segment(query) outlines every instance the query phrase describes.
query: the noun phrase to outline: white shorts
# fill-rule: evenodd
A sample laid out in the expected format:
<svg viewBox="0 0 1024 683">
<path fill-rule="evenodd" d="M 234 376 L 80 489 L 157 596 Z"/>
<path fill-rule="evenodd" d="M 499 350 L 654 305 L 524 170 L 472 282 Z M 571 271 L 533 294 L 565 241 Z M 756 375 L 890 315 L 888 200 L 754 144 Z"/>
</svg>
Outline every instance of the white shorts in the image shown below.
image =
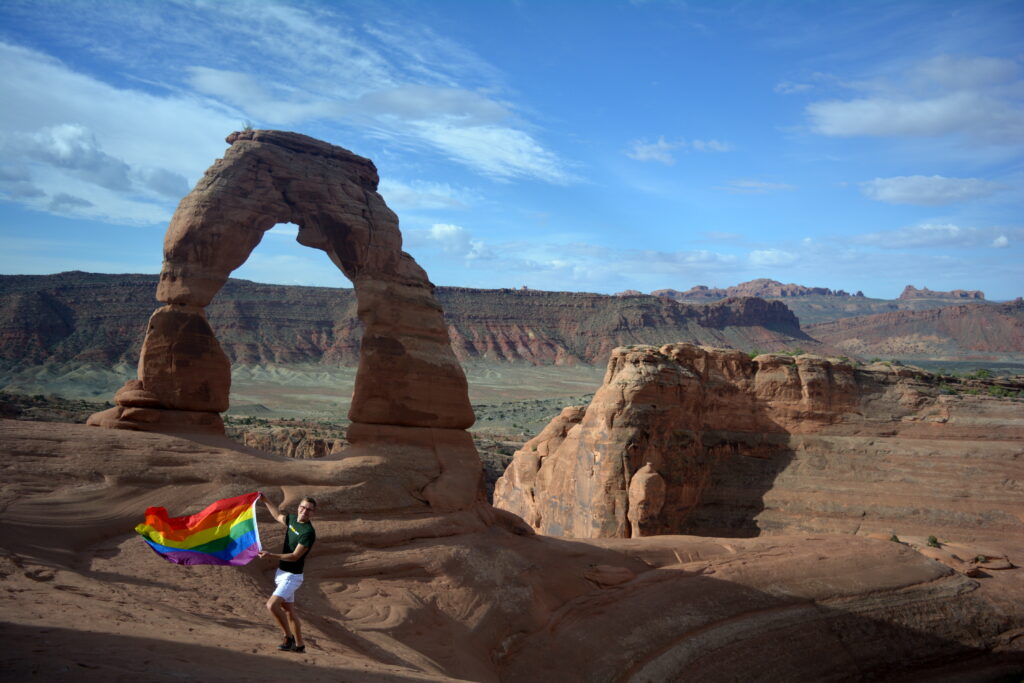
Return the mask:
<svg viewBox="0 0 1024 683">
<path fill-rule="evenodd" d="M 303 582 L 304 576 L 301 574 L 296 574 L 278 569 L 274 579 L 276 587 L 272 595 L 281 597 L 285 603 L 293 603 L 296 590 L 300 587 Z"/>
</svg>

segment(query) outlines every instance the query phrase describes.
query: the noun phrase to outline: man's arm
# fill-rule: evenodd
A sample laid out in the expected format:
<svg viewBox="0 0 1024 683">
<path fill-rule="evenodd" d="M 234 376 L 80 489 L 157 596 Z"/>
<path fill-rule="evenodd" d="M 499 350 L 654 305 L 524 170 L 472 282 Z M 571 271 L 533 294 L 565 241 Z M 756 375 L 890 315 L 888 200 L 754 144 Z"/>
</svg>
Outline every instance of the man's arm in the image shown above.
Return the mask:
<svg viewBox="0 0 1024 683">
<path fill-rule="evenodd" d="M 287 525 L 287 514 L 281 512 L 278 506 L 270 501 L 267 497 L 263 496 L 262 498 L 267 508 L 274 519 L 282 525 Z"/>
<path fill-rule="evenodd" d="M 259 553 L 259 557 L 264 558 L 274 558 L 282 561 L 291 562 L 298 560 L 308 552 L 308 547 L 301 544 L 298 544 L 292 553 L 274 553 L 266 551 L 262 551 Z"/>
</svg>

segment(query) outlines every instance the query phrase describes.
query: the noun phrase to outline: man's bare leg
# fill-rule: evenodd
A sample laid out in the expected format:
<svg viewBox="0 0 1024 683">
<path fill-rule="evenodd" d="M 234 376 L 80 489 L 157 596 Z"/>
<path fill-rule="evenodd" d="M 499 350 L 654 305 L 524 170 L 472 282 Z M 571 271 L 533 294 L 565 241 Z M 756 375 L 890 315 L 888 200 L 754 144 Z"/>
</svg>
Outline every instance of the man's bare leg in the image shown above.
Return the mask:
<svg viewBox="0 0 1024 683">
<path fill-rule="evenodd" d="M 282 629 L 283 635 L 287 638 L 293 637 L 289 625 L 289 621 L 287 609 L 287 605 L 280 596 L 273 596 L 267 601 L 266 606 Z"/>
<path fill-rule="evenodd" d="M 286 602 L 281 603 L 283 609 L 287 616 L 290 627 L 295 639 L 296 647 L 304 647 L 304 644 L 301 633 L 301 626 L 297 615 L 292 605 Z"/>
</svg>

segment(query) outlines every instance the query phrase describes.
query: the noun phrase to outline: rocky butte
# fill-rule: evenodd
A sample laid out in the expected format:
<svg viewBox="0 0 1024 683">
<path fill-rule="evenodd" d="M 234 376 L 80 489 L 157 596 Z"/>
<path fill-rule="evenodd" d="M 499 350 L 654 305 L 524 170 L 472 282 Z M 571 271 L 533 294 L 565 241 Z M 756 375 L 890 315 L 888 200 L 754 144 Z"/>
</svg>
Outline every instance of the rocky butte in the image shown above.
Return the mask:
<svg viewBox="0 0 1024 683">
<path fill-rule="evenodd" d="M 581 538 L 625 538 L 666 534 L 743 537 L 797 532 L 927 536 L 1013 546 L 1024 540 L 1024 451 L 1024 402 L 944 392 L 936 377 L 909 367 L 880 363 L 861 368 L 821 356 L 764 354 L 752 359 L 743 352 L 677 344 L 658 347 L 620 348 L 612 355 L 603 384 L 588 407 L 567 408 L 518 452 L 495 488 L 495 505 L 523 518 L 540 533 Z"/>
<path fill-rule="evenodd" d="M 402 250 L 397 220 L 377 193 L 374 164 L 343 149 L 293 133 L 250 131 L 229 136 L 230 147 L 180 205 L 168 231 L 157 308 L 146 331 L 137 378 L 117 393 L 117 407 L 93 418 L 94 427 L 3 421 L 0 492 L 0 571 L 4 675 L 13 679 L 150 680 L 540 681 L 805 680 L 913 679 L 982 681 L 1013 674 L 1024 666 L 1024 589 L 1013 563 L 1020 555 L 1020 462 L 1006 463 L 1006 446 L 990 447 L 977 435 L 998 425 L 1019 441 L 1019 409 L 958 409 L 882 373 L 872 381 L 818 359 L 754 359 L 682 346 L 616 350 L 600 398 L 573 427 L 571 414 L 549 428 L 547 453 L 537 444 L 535 459 L 567 457 L 584 496 L 562 496 L 552 513 L 564 529 L 601 530 L 576 539 L 540 535 L 517 515 L 491 507 L 480 495 L 480 464 L 464 430 L 472 421 L 466 390 L 427 277 Z M 205 320 L 204 306 L 272 224 L 297 222 L 300 243 L 324 249 L 355 284 L 363 335 L 348 448 L 325 459 L 294 461 L 242 447 L 217 434 L 227 390 L 226 360 Z M 841 467 L 811 456 L 803 485 L 787 487 L 789 523 L 785 533 L 748 538 L 654 535 L 671 516 L 696 526 L 733 530 L 730 513 L 699 517 L 711 494 L 756 504 L 756 488 L 773 489 L 757 466 L 730 478 L 714 461 L 731 452 L 740 463 L 759 457 L 778 468 L 777 449 L 801 450 L 794 436 L 831 440 L 837 464 L 859 428 L 875 438 L 875 484 L 901 495 L 917 483 L 913 501 L 895 500 L 886 513 L 918 530 L 936 521 L 918 509 L 935 510 L 979 482 L 998 498 L 950 505 L 944 551 L 984 554 L 961 571 L 916 551 L 916 545 L 869 538 L 862 529 L 812 521 L 824 506 L 816 489 Z M 178 567 L 156 557 L 130 531 L 150 504 L 188 515 L 217 499 L 256 490 L 292 506 L 305 494 L 318 498 L 317 544 L 307 563 L 304 632 L 309 649 L 300 657 L 280 654 L 263 606 L 273 565 L 255 562 L 237 570 Z M 880 414 L 891 409 L 886 431 L 907 437 L 947 425 L 968 441 L 969 464 L 924 440 L 913 455 L 932 461 L 932 469 L 887 467 Z M 854 509 L 864 490 L 852 485 L 828 492 L 839 511 Z M 577 498 L 591 501 L 592 523 L 571 510 Z M 697 484 L 679 495 L 676 472 Z M 723 475 L 735 489 L 714 489 Z M 861 410 L 864 423 L 841 417 Z"/>
</svg>

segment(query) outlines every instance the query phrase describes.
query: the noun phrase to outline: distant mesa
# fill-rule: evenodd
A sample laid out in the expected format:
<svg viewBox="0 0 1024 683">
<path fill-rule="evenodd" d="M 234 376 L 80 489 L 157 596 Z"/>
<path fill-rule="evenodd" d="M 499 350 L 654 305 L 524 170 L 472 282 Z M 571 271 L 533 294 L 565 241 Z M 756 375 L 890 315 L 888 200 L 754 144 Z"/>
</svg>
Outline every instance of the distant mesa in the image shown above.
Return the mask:
<svg viewBox="0 0 1024 683">
<path fill-rule="evenodd" d="M 762 278 L 725 288 L 713 288 L 703 285 L 697 285 L 686 291 L 680 291 L 672 289 L 661 289 L 652 291 L 651 295 L 682 302 L 695 303 L 710 302 L 732 297 L 787 298 L 813 296 L 850 297 L 865 297 L 861 290 L 852 295 L 842 290 L 836 290 L 820 287 L 808 287 L 796 284 L 786 284 L 770 279 Z M 640 294 L 636 290 L 626 290 L 618 295 L 627 295 Z"/>
<path fill-rule="evenodd" d="M 917 299 L 954 299 L 985 300 L 984 291 L 976 290 L 931 291 L 926 287 L 919 289 L 911 285 L 907 285 L 898 299 L 904 300 Z"/>
</svg>

